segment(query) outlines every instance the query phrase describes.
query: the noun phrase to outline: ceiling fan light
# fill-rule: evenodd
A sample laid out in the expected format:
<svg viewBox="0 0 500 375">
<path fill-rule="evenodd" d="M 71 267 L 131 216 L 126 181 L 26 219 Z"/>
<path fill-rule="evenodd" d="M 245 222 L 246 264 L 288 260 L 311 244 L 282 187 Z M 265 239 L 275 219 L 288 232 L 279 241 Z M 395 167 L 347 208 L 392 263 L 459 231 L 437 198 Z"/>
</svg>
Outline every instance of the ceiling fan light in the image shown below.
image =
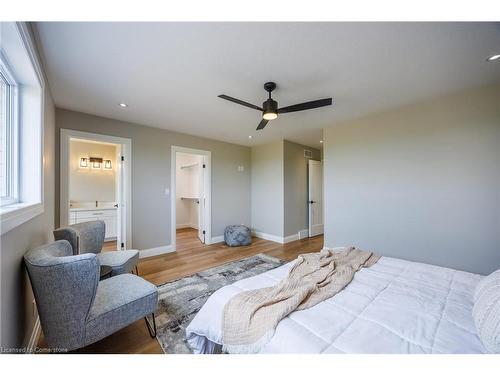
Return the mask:
<svg viewBox="0 0 500 375">
<path fill-rule="evenodd" d="M 278 116 L 277 110 L 278 108 L 278 103 L 272 99 L 270 98 L 264 102 L 263 105 L 263 119 L 268 120 L 273 120 L 277 118 Z"/>
<path fill-rule="evenodd" d="M 267 112 L 263 114 L 263 119 L 268 120 L 273 120 L 277 118 L 278 116 L 278 114 L 274 112 Z"/>
</svg>

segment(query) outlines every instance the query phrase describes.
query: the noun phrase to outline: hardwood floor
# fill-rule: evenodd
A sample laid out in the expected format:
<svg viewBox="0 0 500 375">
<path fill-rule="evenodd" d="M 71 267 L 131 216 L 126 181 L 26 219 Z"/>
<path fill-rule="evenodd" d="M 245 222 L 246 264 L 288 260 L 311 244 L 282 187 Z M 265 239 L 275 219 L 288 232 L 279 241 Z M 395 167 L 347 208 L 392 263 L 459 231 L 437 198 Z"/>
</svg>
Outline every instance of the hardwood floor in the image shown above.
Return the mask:
<svg viewBox="0 0 500 375">
<path fill-rule="evenodd" d="M 323 247 L 323 236 L 291 242 L 287 244 L 281 244 L 253 237 L 253 242 L 250 246 L 242 247 L 229 247 L 223 243 L 219 243 L 206 246 L 200 243 L 196 236 L 196 232 L 191 229 L 181 229 L 177 238 L 177 248 L 176 252 L 141 260 L 138 267 L 140 276 L 157 285 L 189 275 L 211 267 L 261 253 L 265 253 L 284 260 L 296 259 L 297 255 L 306 252 L 317 251 Z"/>
<path fill-rule="evenodd" d="M 116 240 L 114 241 L 108 241 L 104 242 L 102 250 L 104 252 L 109 251 L 113 251 L 117 250 L 117 242 Z"/>
<path fill-rule="evenodd" d="M 141 259 L 138 265 L 139 275 L 154 284 L 158 285 L 184 277 L 208 268 L 227 263 L 243 258 L 263 253 L 288 261 L 296 258 L 299 254 L 317 251 L 323 248 L 323 236 L 319 236 L 291 242 L 286 244 L 281 244 L 253 237 L 252 245 L 243 247 L 229 247 L 222 243 L 210 245 L 203 245 L 197 237 L 197 231 L 193 229 L 178 229 L 177 234 L 177 252 Z M 100 341 L 75 352 L 77 353 L 163 353 L 157 340 L 150 337 L 143 318 L 127 327 Z M 43 339 L 39 344 L 43 348 Z"/>
</svg>

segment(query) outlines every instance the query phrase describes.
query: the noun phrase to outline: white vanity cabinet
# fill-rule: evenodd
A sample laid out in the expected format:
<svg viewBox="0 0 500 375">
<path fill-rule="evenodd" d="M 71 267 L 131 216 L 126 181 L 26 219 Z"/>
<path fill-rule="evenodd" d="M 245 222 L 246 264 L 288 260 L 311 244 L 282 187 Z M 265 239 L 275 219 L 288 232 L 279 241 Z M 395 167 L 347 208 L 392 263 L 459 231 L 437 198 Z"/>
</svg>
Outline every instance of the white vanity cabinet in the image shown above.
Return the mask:
<svg viewBox="0 0 500 375">
<path fill-rule="evenodd" d="M 117 208 L 97 208 L 93 209 L 85 208 L 77 208 L 73 209 L 70 209 L 69 225 L 96 220 L 103 220 L 105 223 L 105 240 L 115 240 L 117 235 Z"/>
</svg>

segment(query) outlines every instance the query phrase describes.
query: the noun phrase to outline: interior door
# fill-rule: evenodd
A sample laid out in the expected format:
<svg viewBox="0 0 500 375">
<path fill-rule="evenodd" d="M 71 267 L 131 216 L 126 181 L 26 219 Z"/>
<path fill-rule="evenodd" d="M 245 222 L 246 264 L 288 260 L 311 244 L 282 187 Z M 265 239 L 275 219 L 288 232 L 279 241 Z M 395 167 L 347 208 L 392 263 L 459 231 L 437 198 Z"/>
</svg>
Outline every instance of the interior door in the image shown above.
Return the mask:
<svg viewBox="0 0 500 375">
<path fill-rule="evenodd" d="M 201 242 L 205 245 L 205 222 L 204 218 L 205 206 L 205 172 L 206 170 L 205 165 L 206 163 L 205 156 L 200 157 L 201 161 L 198 166 L 199 170 L 198 177 L 198 236 Z"/>
<path fill-rule="evenodd" d="M 123 181 L 124 176 L 122 154 L 122 145 L 117 145 L 116 150 L 115 180 L 115 189 L 116 199 L 115 203 L 116 211 L 116 232 L 117 250 L 124 250 L 125 248 L 120 245 L 125 242 L 124 239 L 124 224 L 122 215 L 124 202 Z"/>
<path fill-rule="evenodd" d="M 323 166 L 321 161 L 309 160 L 308 163 L 308 198 L 309 216 L 309 237 L 311 237 L 323 234 L 324 230 L 323 217 Z"/>
</svg>

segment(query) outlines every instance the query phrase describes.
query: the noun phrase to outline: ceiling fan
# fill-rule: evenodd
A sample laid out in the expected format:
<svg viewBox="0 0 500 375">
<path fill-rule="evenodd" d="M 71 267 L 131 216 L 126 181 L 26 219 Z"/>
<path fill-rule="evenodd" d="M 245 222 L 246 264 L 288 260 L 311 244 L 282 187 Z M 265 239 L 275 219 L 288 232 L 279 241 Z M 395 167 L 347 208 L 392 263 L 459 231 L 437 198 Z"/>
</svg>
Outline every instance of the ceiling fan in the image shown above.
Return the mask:
<svg viewBox="0 0 500 375">
<path fill-rule="evenodd" d="M 269 98 L 262 103 L 262 108 L 247 102 L 222 94 L 217 97 L 257 110 L 262 111 L 262 119 L 256 130 L 263 130 L 269 121 L 277 118 L 279 114 L 307 110 L 327 106 L 332 104 L 332 98 L 321 99 L 302 103 L 280 108 L 278 108 L 278 103 L 271 98 L 271 93 L 276 87 L 276 83 L 272 82 L 268 82 L 264 84 L 264 88 L 269 94 Z"/>
</svg>

